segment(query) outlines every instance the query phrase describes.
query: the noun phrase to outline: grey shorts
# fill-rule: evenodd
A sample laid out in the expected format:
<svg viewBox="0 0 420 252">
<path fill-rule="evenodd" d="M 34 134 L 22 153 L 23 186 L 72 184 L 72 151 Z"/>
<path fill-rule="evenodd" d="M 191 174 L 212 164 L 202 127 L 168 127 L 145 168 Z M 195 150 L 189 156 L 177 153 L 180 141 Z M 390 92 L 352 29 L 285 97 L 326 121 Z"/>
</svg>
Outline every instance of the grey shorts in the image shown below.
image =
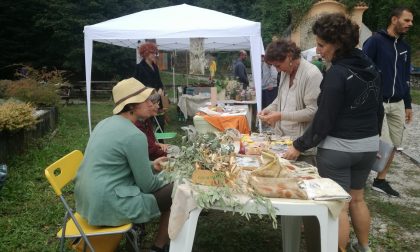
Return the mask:
<svg viewBox="0 0 420 252">
<path fill-rule="evenodd" d="M 369 174 L 372 166 L 376 159 L 377 152 L 360 152 L 356 153 L 339 151 L 327 149 L 318 148 L 317 157 L 317 165 L 320 177 L 330 178 L 341 186 L 348 192 L 352 189 L 358 190 L 363 189 Z"/>
</svg>

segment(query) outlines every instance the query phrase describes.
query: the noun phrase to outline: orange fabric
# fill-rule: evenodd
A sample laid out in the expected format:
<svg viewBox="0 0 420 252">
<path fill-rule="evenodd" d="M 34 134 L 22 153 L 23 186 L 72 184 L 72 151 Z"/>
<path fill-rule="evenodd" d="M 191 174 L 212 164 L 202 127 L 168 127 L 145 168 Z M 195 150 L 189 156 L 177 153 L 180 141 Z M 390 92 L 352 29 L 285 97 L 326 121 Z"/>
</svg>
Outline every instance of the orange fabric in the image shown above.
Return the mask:
<svg viewBox="0 0 420 252">
<path fill-rule="evenodd" d="M 242 134 L 249 134 L 250 130 L 247 119 L 245 115 L 235 116 L 210 116 L 203 113 L 196 113 L 201 116 L 209 123 L 220 131 L 224 131 L 225 129 L 232 128 L 238 129 Z"/>
</svg>

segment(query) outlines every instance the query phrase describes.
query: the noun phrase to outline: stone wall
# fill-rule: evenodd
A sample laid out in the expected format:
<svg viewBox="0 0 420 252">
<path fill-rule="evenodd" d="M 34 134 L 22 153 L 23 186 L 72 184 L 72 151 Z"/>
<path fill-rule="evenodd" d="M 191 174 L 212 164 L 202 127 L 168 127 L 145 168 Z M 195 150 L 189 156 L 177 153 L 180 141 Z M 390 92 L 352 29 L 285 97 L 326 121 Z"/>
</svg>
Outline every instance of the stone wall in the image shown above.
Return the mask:
<svg viewBox="0 0 420 252">
<path fill-rule="evenodd" d="M 52 130 L 56 129 L 58 122 L 58 113 L 57 108 L 53 107 L 37 110 L 36 114 L 38 122 L 34 129 L 24 129 L 13 132 L 5 131 L 0 131 L 0 163 L 6 163 L 7 165 L 7 160 L 14 156 L 23 153 L 28 147 L 32 143 L 38 138 L 42 137 Z"/>
<path fill-rule="evenodd" d="M 411 74 L 410 78 L 411 84 L 411 86 L 413 89 L 420 90 L 420 74 Z"/>
</svg>

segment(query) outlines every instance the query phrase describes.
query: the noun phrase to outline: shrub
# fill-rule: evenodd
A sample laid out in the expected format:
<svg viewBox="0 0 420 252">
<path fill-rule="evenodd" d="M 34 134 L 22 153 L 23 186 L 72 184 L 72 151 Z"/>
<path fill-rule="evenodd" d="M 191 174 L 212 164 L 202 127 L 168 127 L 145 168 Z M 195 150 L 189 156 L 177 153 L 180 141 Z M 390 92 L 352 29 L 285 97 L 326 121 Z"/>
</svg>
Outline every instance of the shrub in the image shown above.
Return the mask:
<svg viewBox="0 0 420 252">
<path fill-rule="evenodd" d="M 6 130 L 9 131 L 15 131 L 24 128 L 29 128 L 34 127 L 37 122 L 35 117 L 33 113 L 34 113 L 34 109 L 30 103 L 25 103 L 7 102 L 0 105 L 0 131 Z"/>
<path fill-rule="evenodd" d="M 54 106 L 58 104 L 60 98 L 57 92 L 57 88 L 55 85 L 51 85 L 37 82 L 36 80 L 26 78 L 16 81 L 14 81 L 13 84 L 8 87 L 5 94 L 9 97 L 13 97 L 23 101 L 32 103 L 39 107 L 40 106 Z"/>
<path fill-rule="evenodd" d="M 0 98 L 7 98 L 6 91 L 8 88 L 13 82 L 10 80 L 0 80 Z"/>
</svg>

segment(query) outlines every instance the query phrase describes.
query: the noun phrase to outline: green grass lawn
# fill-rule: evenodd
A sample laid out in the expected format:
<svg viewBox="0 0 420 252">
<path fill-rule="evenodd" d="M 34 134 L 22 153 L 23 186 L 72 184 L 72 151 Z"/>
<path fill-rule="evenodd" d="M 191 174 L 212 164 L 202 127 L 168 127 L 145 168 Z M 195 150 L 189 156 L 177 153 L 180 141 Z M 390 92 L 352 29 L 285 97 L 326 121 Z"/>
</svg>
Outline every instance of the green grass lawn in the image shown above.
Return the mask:
<svg viewBox="0 0 420 252">
<path fill-rule="evenodd" d="M 52 190 L 44 176 L 44 168 L 67 153 L 75 149 L 84 150 L 89 136 L 88 130 L 86 104 L 59 107 L 59 123 L 56 131 L 35 143 L 25 154 L 15 157 L 7 164 L 9 168 L 9 174 L 7 182 L 0 193 L 0 251 L 57 251 L 59 243 L 55 236 L 61 223 L 65 211 L 61 203 Z M 199 219 L 193 251 L 281 251 L 281 237 L 280 228 L 274 231 L 268 218 L 259 219 L 255 215 L 249 221 L 237 214 L 226 213 L 214 211 L 209 211 Z M 394 223 L 401 223 L 393 228 L 394 235 L 381 239 L 372 236 L 374 252 L 376 247 L 387 248 L 391 249 L 386 251 L 408 251 L 405 249 L 416 246 L 413 244 L 400 242 L 403 230 L 417 228 L 411 221 L 416 222 L 416 211 L 388 203 L 385 205 L 376 198 L 370 196 L 373 206 L 384 210 Z M 112 106 L 111 102 L 93 102 L 92 107 L 92 113 L 93 125 L 111 114 Z M 177 119 L 175 106 L 172 106 L 169 114 L 171 120 L 165 131 L 180 131 L 180 126 L 193 123 L 189 121 L 180 123 Z M 148 235 L 145 242 L 144 247 L 149 247 L 153 238 L 153 232 L 156 228 L 156 221 L 147 224 Z M 181 133 L 176 138 L 170 143 L 179 143 L 181 139 Z M 71 190 L 64 193 L 68 198 L 72 198 Z M 119 251 L 125 251 L 123 244 Z M 403 219 L 410 220 L 406 222 L 399 222 Z"/>
<path fill-rule="evenodd" d="M 420 90 L 411 89 L 411 91 L 412 103 L 420 105 Z"/>
</svg>

